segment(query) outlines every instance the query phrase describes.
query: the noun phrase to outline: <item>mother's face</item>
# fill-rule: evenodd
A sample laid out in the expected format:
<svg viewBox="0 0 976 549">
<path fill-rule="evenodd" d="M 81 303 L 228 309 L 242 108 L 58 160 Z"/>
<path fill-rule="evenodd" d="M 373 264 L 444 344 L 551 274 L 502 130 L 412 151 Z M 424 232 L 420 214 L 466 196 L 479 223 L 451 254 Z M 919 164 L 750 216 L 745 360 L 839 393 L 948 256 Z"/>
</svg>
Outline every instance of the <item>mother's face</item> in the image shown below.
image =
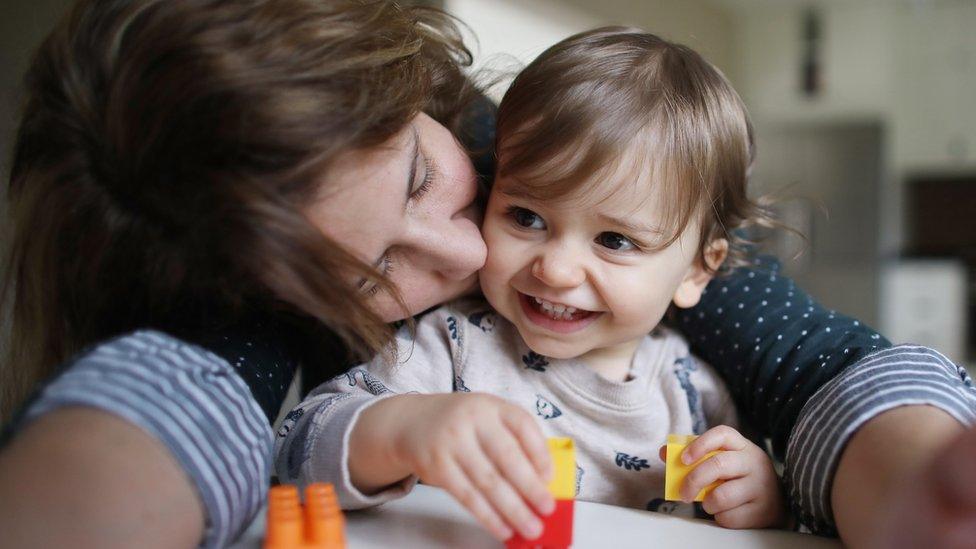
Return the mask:
<svg viewBox="0 0 976 549">
<path fill-rule="evenodd" d="M 476 175 L 467 154 L 449 131 L 427 115 L 421 114 L 386 143 L 376 148 L 343 153 L 328 174 L 328 182 L 317 201 L 305 212 L 322 232 L 365 262 L 374 265 L 397 286 L 412 315 L 476 288 L 478 269 L 485 263 L 486 247 L 478 229 L 481 213 L 474 201 L 477 193 Z M 369 287 L 362 287 L 376 311 L 387 321 L 403 318 L 403 312 L 390 295 Z M 350 281 L 354 289 L 360 284 L 356 281 Z"/>
</svg>

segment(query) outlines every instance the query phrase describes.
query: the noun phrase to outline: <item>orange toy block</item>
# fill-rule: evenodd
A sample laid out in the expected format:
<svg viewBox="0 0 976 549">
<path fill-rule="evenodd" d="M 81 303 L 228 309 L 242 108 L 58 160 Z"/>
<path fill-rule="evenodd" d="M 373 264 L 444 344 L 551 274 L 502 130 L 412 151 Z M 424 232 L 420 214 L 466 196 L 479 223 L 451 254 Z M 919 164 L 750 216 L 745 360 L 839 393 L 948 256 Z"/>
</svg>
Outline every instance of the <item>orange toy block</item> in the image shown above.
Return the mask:
<svg viewBox="0 0 976 549">
<path fill-rule="evenodd" d="M 298 488 L 293 485 L 280 485 L 270 489 L 264 549 L 345 549 L 344 520 L 333 486 L 329 484 L 317 483 L 307 486 L 305 492 L 305 505 L 300 504 Z"/>
<path fill-rule="evenodd" d="M 671 501 L 680 501 L 679 493 L 681 484 L 688 473 L 703 461 L 718 453 L 718 451 L 710 452 L 700 459 L 692 464 L 686 465 L 681 462 L 680 456 L 684 449 L 698 436 L 692 435 L 681 435 L 669 434 L 667 438 L 665 493 L 665 499 Z M 723 481 L 717 481 L 702 489 L 696 496 L 694 501 L 701 502 L 709 492 Z"/>
<path fill-rule="evenodd" d="M 526 540 L 517 533 L 506 542 L 506 549 L 566 549 L 572 544 L 576 466 L 574 445 L 571 438 L 551 438 L 547 441 L 555 471 L 548 488 L 556 502 L 556 510 L 550 515 L 542 518 L 544 528 L 543 533 L 538 539 Z"/>
</svg>

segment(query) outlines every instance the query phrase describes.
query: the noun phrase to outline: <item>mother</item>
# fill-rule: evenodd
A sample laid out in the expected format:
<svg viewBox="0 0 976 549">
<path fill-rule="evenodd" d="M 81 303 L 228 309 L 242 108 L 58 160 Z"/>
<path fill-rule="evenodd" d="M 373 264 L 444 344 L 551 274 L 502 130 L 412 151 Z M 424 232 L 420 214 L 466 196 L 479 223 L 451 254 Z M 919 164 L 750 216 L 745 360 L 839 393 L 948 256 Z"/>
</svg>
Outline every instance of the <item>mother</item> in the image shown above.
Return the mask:
<svg viewBox="0 0 976 549">
<path fill-rule="evenodd" d="M 476 173 L 458 140 L 471 113 L 486 115 L 468 101 L 477 95 L 460 70 L 470 59 L 453 25 L 440 13 L 379 2 L 332 0 L 93 0 L 80 3 L 42 46 L 27 76 L 29 99 L 19 132 L 8 193 L 12 241 L 3 294 L 13 313 L 10 358 L 4 363 L 4 408 L 18 409 L 0 458 L 0 529 L 14 546 L 220 546 L 235 537 L 261 504 L 271 472 L 271 421 L 298 366 L 312 379 L 341 373 L 348 348 L 375 352 L 391 335 L 389 323 L 471 290 L 485 251 L 477 231 Z M 936 353 L 920 347 L 891 347 L 871 330 L 812 303 L 773 267 L 739 271 L 715 286 L 680 325 L 704 357 L 725 373 L 743 411 L 787 458 L 787 479 L 801 515 L 814 528 L 829 530 L 836 523 L 848 541 L 862 541 L 878 518 L 875 504 L 892 481 L 871 471 L 899 473 L 974 418 L 961 371 Z M 775 307 L 802 307 L 786 324 L 757 321 L 769 312 L 756 280 L 780 298 Z M 905 454 L 875 450 L 877 440 L 915 442 Z M 868 398 L 857 387 L 886 382 L 884 397 Z M 719 331 L 732 346 L 718 347 L 708 338 Z"/>
</svg>

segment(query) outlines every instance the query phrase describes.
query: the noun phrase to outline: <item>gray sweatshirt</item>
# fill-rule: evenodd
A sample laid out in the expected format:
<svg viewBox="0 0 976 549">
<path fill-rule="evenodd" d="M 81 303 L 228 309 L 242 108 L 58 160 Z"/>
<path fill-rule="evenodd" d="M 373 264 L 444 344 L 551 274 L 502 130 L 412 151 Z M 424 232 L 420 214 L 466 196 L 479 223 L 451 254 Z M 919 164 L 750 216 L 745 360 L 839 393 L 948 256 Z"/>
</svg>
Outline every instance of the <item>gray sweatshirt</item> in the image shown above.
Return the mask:
<svg viewBox="0 0 976 549">
<path fill-rule="evenodd" d="M 577 499 L 643 509 L 673 511 L 673 505 L 663 505 L 664 467 L 657 454 L 668 433 L 699 434 L 716 424 L 737 425 L 735 409 L 725 385 L 711 368 L 689 353 L 687 342 L 673 330 L 660 327 L 642 340 L 634 356 L 629 380 L 621 382 L 606 380 L 578 360 L 557 360 L 535 354 L 526 346 L 515 328 L 482 300 L 458 300 L 431 312 L 418 321 L 414 336 L 405 327 L 396 335 L 397 361 L 392 364 L 381 356 L 319 386 L 290 413 L 276 436 L 276 471 L 282 483 L 333 482 L 344 509 L 372 506 L 408 493 L 417 478 L 408 478 L 374 495 L 364 495 L 351 484 L 348 466 L 350 434 L 361 411 L 384 397 L 405 393 L 486 392 L 505 398 L 533 413 L 546 436 L 574 438 L 576 445 L 577 473 Z"/>
</svg>

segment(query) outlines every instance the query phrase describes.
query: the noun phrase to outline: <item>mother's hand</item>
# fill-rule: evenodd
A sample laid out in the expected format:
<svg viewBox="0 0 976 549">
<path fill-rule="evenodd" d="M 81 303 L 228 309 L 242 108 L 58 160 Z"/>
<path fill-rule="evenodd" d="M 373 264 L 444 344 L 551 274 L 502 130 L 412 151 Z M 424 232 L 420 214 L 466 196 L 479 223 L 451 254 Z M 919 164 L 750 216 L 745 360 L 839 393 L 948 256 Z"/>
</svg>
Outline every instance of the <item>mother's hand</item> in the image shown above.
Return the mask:
<svg viewBox="0 0 976 549">
<path fill-rule="evenodd" d="M 931 483 L 937 468 L 945 458 L 944 448 L 964 430 L 960 423 L 946 412 L 931 406 L 916 405 L 896 408 L 883 413 L 869 421 L 854 434 L 840 459 L 831 491 L 831 503 L 838 531 L 845 545 L 853 548 L 940 546 L 934 536 L 941 528 L 940 523 L 923 520 L 930 518 L 949 519 L 942 509 L 929 507 L 928 498 L 938 501 L 943 497 Z M 958 470 L 965 466 L 965 459 L 953 463 Z M 976 455 L 976 445 L 971 444 L 970 456 Z M 966 549 L 972 549 L 972 537 Z M 943 477 L 951 480 L 955 473 Z M 971 457 L 969 464 L 976 463 Z"/>
<path fill-rule="evenodd" d="M 909 476 L 893 495 L 881 528 L 879 538 L 873 545 L 879 548 L 904 548 L 928 546 L 942 548 L 970 549 L 976 545 L 976 428 L 971 428 L 937 452 L 932 460 L 914 475 Z"/>
</svg>

